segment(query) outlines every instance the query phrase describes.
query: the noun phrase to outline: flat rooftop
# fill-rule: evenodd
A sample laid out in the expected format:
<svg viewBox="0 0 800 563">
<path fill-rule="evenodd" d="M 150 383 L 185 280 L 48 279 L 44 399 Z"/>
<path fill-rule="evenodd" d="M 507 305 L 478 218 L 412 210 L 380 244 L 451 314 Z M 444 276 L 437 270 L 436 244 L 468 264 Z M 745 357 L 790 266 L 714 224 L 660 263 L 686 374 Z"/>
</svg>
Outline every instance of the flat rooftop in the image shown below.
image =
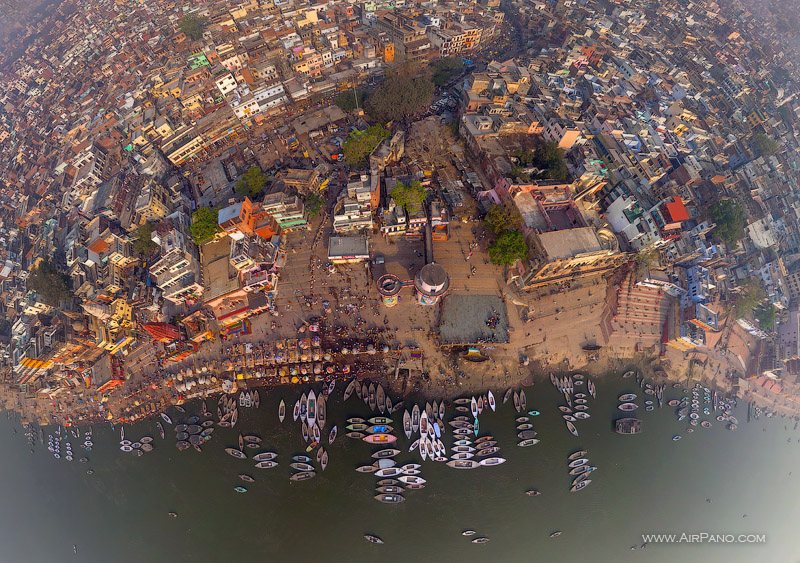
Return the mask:
<svg viewBox="0 0 800 563">
<path fill-rule="evenodd" d="M 505 303 L 496 295 L 450 294 L 443 301 L 439 325 L 440 341 L 446 345 L 471 344 L 485 342 L 506 343 L 509 339 L 509 326 Z"/>
<path fill-rule="evenodd" d="M 563 259 L 573 257 L 580 254 L 596 252 L 604 249 L 593 227 L 581 227 L 578 228 L 547 232 L 538 235 L 542 247 L 547 259 Z"/>
<path fill-rule="evenodd" d="M 329 258 L 342 257 L 369 257 L 369 251 L 367 238 L 363 236 L 355 236 L 347 237 L 331 236 L 329 240 L 328 254 Z"/>
</svg>

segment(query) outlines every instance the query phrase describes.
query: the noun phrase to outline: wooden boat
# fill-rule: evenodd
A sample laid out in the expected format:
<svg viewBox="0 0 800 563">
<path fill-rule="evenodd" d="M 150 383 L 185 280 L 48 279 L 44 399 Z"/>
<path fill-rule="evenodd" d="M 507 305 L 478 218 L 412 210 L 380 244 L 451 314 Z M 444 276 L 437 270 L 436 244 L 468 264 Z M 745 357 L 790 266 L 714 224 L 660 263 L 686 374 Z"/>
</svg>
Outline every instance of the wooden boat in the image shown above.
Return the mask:
<svg viewBox="0 0 800 563">
<path fill-rule="evenodd" d="M 328 464 L 329 458 L 328 452 L 323 448 L 321 448 L 322 455 L 318 458 L 322 471 L 326 471 L 325 470 Z"/>
<path fill-rule="evenodd" d="M 327 419 L 327 401 L 325 396 L 319 396 L 317 403 L 317 424 L 320 430 L 324 429 Z"/>
<path fill-rule="evenodd" d="M 513 393 L 513 401 L 514 407 L 517 413 L 521 413 L 521 406 L 519 393 L 515 390 Z"/>
<path fill-rule="evenodd" d="M 399 481 L 395 479 L 382 479 L 378 481 L 377 480 L 376 486 L 395 486 L 400 484 L 400 481 Z"/>
<path fill-rule="evenodd" d="M 423 411 L 420 417 L 420 423 L 419 428 L 421 436 L 427 435 L 428 431 L 428 416 L 426 411 Z"/>
<path fill-rule="evenodd" d="M 242 451 L 238 449 L 228 447 L 230 448 L 225 448 L 225 452 L 234 457 L 238 459 L 246 459 L 247 455 Z"/>
<path fill-rule="evenodd" d="M 533 429 L 534 428 L 533 424 L 527 423 L 522 423 L 524 424 L 520 424 L 516 427 L 518 431 L 529 430 Z"/>
<path fill-rule="evenodd" d="M 306 421 L 309 428 L 312 428 L 316 422 L 317 412 L 317 401 L 315 392 L 312 390 L 310 390 L 308 395 L 307 402 Z"/>
<path fill-rule="evenodd" d="M 165 437 L 165 432 L 163 426 L 160 422 L 157 422 L 156 425 L 159 431 L 159 433 L 162 439 L 166 438 Z"/>
<path fill-rule="evenodd" d="M 631 412 L 637 409 L 638 405 L 634 403 L 628 402 L 619 404 L 618 409 L 625 412 Z"/>
<path fill-rule="evenodd" d="M 376 488 L 376 492 L 383 494 L 399 494 L 404 492 L 404 488 L 399 486 L 391 485 L 389 486 L 380 486 Z"/>
<path fill-rule="evenodd" d="M 415 475 L 405 475 L 398 477 L 398 480 L 405 484 L 416 485 L 421 484 L 425 484 L 426 480 L 422 478 Z"/>
<path fill-rule="evenodd" d="M 490 457 L 485 459 L 484 459 L 479 462 L 482 466 L 495 466 L 500 464 L 505 463 L 506 459 L 501 457 Z"/>
<path fill-rule="evenodd" d="M 333 444 L 337 436 L 338 430 L 338 428 L 335 424 L 328 435 L 328 440 L 329 444 Z"/>
<path fill-rule="evenodd" d="M 535 438 L 538 434 L 535 430 L 525 430 L 517 433 L 518 438 L 522 440 L 526 440 Z"/>
<path fill-rule="evenodd" d="M 302 435 L 304 442 L 308 442 L 310 437 L 309 430 L 307 423 L 303 420 L 301 428 Z"/>
<path fill-rule="evenodd" d="M 472 543 L 481 545 L 487 543 L 491 540 L 490 539 L 486 537 L 481 537 L 471 540 Z"/>
<path fill-rule="evenodd" d="M 369 542 L 375 544 L 384 544 L 383 540 L 377 536 L 376 536 L 369 534 L 364 534 L 364 538 Z"/>
<path fill-rule="evenodd" d="M 414 450 L 418 447 L 420 443 L 420 439 L 417 439 L 411 444 L 409 448 L 409 452 L 415 451 Z"/>
<path fill-rule="evenodd" d="M 387 425 L 385 424 L 390 424 L 394 421 L 392 419 L 387 417 L 380 416 L 378 417 L 374 417 L 370 418 L 368 422 L 371 424 L 375 425 L 382 424 Z"/>
<path fill-rule="evenodd" d="M 368 422 L 364 419 L 359 417 L 352 417 L 347 419 L 347 423 L 350 424 L 365 424 Z"/>
<path fill-rule="evenodd" d="M 250 483 L 255 482 L 255 479 L 249 475 L 245 474 L 240 474 L 239 477 L 242 481 Z"/>
<path fill-rule="evenodd" d="M 470 407 L 470 411 L 473 417 L 476 419 L 479 413 L 478 406 L 478 402 L 475 398 L 474 395 L 471 399 Z"/>
<path fill-rule="evenodd" d="M 585 450 L 579 450 L 575 452 L 574 452 L 568 456 L 568 461 L 573 461 L 586 456 L 588 452 Z"/>
<path fill-rule="evenodd" d="M 386 448 L 388 449 L 383 449 L 376 452 L 372 454 L 372 458 L 377 459 L 382 459 L 394 457 L 401 453 L 401 451 L 396 449 L 390 448 Z"/>
<path fill-rule="evenodd" d="M 293 421 L 297 421 L 300 415 L 300 411 L 301 409 L 300 404 L 300 400 L 298 399 L 295 403 L 294 407 L 293 408 Z"/>
<path fill-rule="evenodd" d="M 631 393 L 627 393 L 619 396 L 619 401 L 623 403 L 628 402 L 630 402 L 636 400 L 637 396 L 636 394 Z"/>
<path fill-rule="evenodd" d="M 569 475 L 574 476 L 580 475 L 580 474 L 588 472 L 591 472 L 591 466 L 586 465 L 582 465 L 571 469 L 570 468 Z"/>
<path fill-rule="evenodd" d="M 391 414 L 394 412 L 394 408 L 390 397 L 387 395 L 385 399 L 386 408 L 386 412 L 387 414 Z"/>
<path fill-rule="evenodd" d="M 345 389 L 343 396 L 343 402 L 346 402 L 355 390 L 358 380 L 354 379 L 350 381 Z"/>
<path fill-rule="evenodd" d="M 433 408 L 430 402 L 426 402 L 425 404 L 424 411 L 427 415 L 427 419 L 432 420 L 433 418 Z"/>
<path fill-rule="evenodd" d="M 390 504 L 397 504 L 405 501 L 405 499 L 402 495 L 396 494 L 377 494 L 374 498 L 380 502 Z"/>
<path fill-rule="evenodd" d="M 371 434 L 382 433 L 393 433 L 393 427 L 382 424 L 376 424 L 366 428 L 366 432 Z"/>
<path fill-rule="evenodd" d="M 364 400 L 364 395 L 365 384 L 360 384 L 356 383 L 355 386 L 355 393 L 358 399 L 360 400 Z"/>
<path fill-rule="evenodd" d="M 257 389 L 253 389 L 255 390 L 252 390 L 253 400 L 253 405 L 256 409 L 260 408 L 260 395 Z"/>
<path fill-rule="evenodd" d="M 314 424 L 310 429 L 310 431 L 314 441 L 318 443 L 321 441 L 321 430 L 319 426 L 320 425 Z"/>
<path fill-rule="evenodd" d="M 586 399 L 576 398 L 574 401 L 576 405 L 584 405 L 588 403 L 588 400 Z"/>
<path fill-rule="evenodd" d="M 394 435 L 383 433 L 378 433 L 374 434 L 368 435 L 361 439 L 367 443 L 374 444 L 387 444 L 394 443 L 397 439 Z"/>
<path fill-rule="evenodd" d="M 512 396 L 513 390 L 510 388 L 506 390 L 506 391 L 503 398 L 503 404 L 506 404 Z"/>
<path fill-rule="evenodd" d="M 596 387 L 593 381 L 591 380 L 587 380 L 587 388 L 589 392 L 590 395 L 594 398 L 596 398 Z"/>
<path fill-rule="evenodd" d="M 447 465 L 452 468 L 459 469 L 474 469 L 481 466 L 478 462 L 473 460 L 454 460 L 447 462 Z"/>
<path fill-rule="evenodd" d="M 369 388 L 367 383 L 363 382 L 361 386 L 360 385 L 361 392 L 359 396 L 364 402 L 366 404 L 368 404 L 369 400 Z"/>
<path fill-rule="evenodd" d="M 458 398 L 453 401 L 455 405 L 469 405 L 470 403 L 470 399 L 466 398 Z"/>
<path fill-rule="evenodd" d="M 470 411 L 470 409 L 468 407 L 461 405 L 455 407 L 455 411 L 457 412 L 464 413 L 469 413 Z"/>
<path fill-rule="evenodd" d="M 283 399 L 282 398 L 279 404 L 278 413 L 279 420 L 281 423 L 284 421 L 286 412 L 286 408 L 285 403 Z"/>
<path fill-rule="evenodd" d="M 445 414 L 445 404 L 443 399 L 439 404 L 438 409 L 438 415 L 440 420 L 444 420 Z"/>
<path fill-rule="evenodd" d="M 478 450 L 475 455 L 475 457 L 483 457 L 490 456 L 499 452 L 500 448 L 495 446 L 491 446 L 483 449 Z"/>
<path fill-rule="evenodd" d="M 268 469 L 273 468 L 278 466 L 278 463 L 274 461 L 268 460 L 264 460 L 266 461 L 260 461 L 254 465 L 256 466 L 254 467 L 261 469 Z"/>
<path fill-rule="evenodd" d="M 475 535 L 477 532 L 474 530 L 465 530 L 462 532 L 462 536 L 467 536 L 467 537 Z"/>
<path fill-rule="evenodd" d="M 570 488 L 570 492 L 577 492 L 582 490 L 588 486 L 592 481 L 591 479 L 585 479 L 573 484 Z"/>
<path fill-rule="evenodd" d="M 347 430 L 352 431 L 365 431 L 365 430 L 370 427 L 366 424 L 364 423 L 356 423 L 352 424 L 349 424 L 346 428 Z"/>
<path fill-rule="evenodd" d="M 345 434 L 348 438 L 361 440 L 362 439 L 367 435 L 362 432 L 356 431 L 352 431 Z"/>
<path fill-rule="evenodd" d="M 290 478 L 291 481 L 302 481 L 310 479 L 316 476 L 316 473 L 313 471 L 302 471 L 292 475 Z"/>
<path fill-rule="evenodd" d="M 409 463 L 402 466 L 401 465 L 401 470 L 405 471 L 416 470 L 420 469 L 422 465 L 414 463 Z"/>
<path fill-rule="evenodd" d="M 589 460 L 586 458 L 579 458 L 572 460 L 568 463 L 568 467 L 572 469 L 573 468 L 581 466 L 587 464 Z"/>
<path fill-rule="evenodd" d="M 577 429 L 573 423 L 573 422 L 569 421 L 565 421 L 566 426 L 570 433 L 571 433 L 575 436 L 578 436 L 578 433 Z"/>
<path fill-rule="evenodd" d="M 452 449 L 453 452 L 458 453 L 471 453 L 476 451 L 477 450 L 473 447 L 469 446 L 454 446 Z"/>
<path fill-rule="evenodd" d="M 524 389 L 520 391 L 519 395 L 520 399 L 520 406 L 522 411 L 525 411 L 527 407 L 527 400 L 526 395 Z"/>
<path fill-rule="evenodd" d="M 397 467 L 385 467 L 375 471 L 375 475 L 382 478 L 390 478 L 398 476 L 402 473 L 401 469 Z"/>
<path fill-rule="evenodd" d="M 290 464 L 290 468 L 303 472 L 307 472 L 314 471 L 314 467 L 308 463 L 299 462 L 295 462 Z"/>
<path fill-rule="evenodd" d="M 376 399 L 376 389 L 374 383 L 370 383 L 368 388 L 367 401 L 368 406 L 370 410 L 374 412 L 376 409 L 377 404 Z"/>
<path fill-rule="evenodd" d="M 278 454 L 274 452 L 261 452 L 253 456 L 253 460 L 257 462 L 274 460 Z"/>
<path fill-rule="evenodd" d="M 374 465 L 363 465 L 365 466 L 360 466 L 356 468 L 356 471 L 362 473 L 372 473 L 376 472 L 379 468 L 372 466 Z"/>
<path fill-rule="evenodd" d="M 419 405 L 415 404 L 412 410 L 411 417 L 412 433 L 418 432 L 420 425 L 421 416 L 420 415 L 420 410 Z"/>
<path fill-rule="evenodd" d="M 482 414 L 485 405 L 484 404 L 485 402 L 482 396 L 479 396 L 477 400 L 478 414 Z"/>
<path fill-rule="evenodd" d="M 539 439 L 525 439 L 516 444 L 520 447 L 528 447 L 536 444 L 539 443 Z"/>
<path fill-rule="evenodd" d="M 410 439 L 412 433 L 411 416 L 406 409 L 403 416 L 403 426 L 404 432 L 407 438 Z"/>
<path fill-rule="evenodd" d="M 427 449 L 428 444 L 427 440 L 428 440 L 427 436 L 423 436 L 419 441 L 419 452 L 422 459 L 424 462 L 428 456 L 428 447 Z"/>
<path fill-rule="evenodd" d="M 490 439 L 491 440 L 485 440 L 479 441 L 481 442 L 476 441 L 476 446 L 478 450 L 496 446 L 498 441 L 494 440 Z"/>
<path fill-rule="evenodd" d="M 565 421 L 574 422 L 578 421 L 577 420 L 577 418 L 573 416 L 568 414 L 566 414 L 562 415 L 562 417 Z"/>
<path fill-rule="evenodd" d="M 488 404 L 492 411 L 495 412 L 496 410 L 496 405 L 495 398 L 491 390 L 487 391 L 487 396 Z"/>
<path fill-rule="evenodd" d="M 377 387 L 376 396 L 375 398 L 378 410 L 382 415 L 385 411 L 385 398 L 386 400 L 385 391 L 380 383 Z"/>
<path fill-rule="evenodd" d="M 302 393 L 300 400 L 300 412 L 299 414 L 302 421 L 306 420 L 308 404 L 308 398 L 306 393 Z"/>
</svg>

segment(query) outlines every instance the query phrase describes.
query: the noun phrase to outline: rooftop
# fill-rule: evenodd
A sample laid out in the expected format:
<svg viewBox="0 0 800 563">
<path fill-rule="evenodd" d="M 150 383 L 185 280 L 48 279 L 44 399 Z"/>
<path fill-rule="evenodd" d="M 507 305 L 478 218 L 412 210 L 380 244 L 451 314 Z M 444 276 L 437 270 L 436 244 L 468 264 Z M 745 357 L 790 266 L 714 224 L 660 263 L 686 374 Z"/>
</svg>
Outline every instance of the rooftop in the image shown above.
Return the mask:
<svg viewBox="0 0 800 563">
<path fill-rule="evenodd" d="M 596 252 L 604 249 L 593 227 L 582 227 L 579 228 L 548 232 L 539 234 L 539 240 L 545 256 L 548 259 L 564 259 L 573 257 L 582 254 Z"/>
</svg>

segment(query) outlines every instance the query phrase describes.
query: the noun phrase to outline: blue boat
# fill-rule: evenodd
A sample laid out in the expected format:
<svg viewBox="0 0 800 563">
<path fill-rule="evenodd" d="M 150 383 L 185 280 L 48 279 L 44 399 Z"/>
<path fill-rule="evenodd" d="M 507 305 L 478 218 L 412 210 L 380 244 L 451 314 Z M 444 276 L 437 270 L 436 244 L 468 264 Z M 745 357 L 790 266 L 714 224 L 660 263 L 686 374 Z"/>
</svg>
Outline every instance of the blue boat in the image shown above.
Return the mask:
<svg viewBox="0 0 800 563">
<path fill-rule="evenodd" d="M 247 491 L 247 489 L 245 487 L 241 486 L 236 486 L 235 488 L 234 486 L 234 491 L 236 491 L 238 493 L 246 493 Z"/>
<path fill-rule="evenodd" d="M 477 418 L 475 418 L 474 421 L 474 432 L 475 436 L 478 436 L 479 432 L 479 423 Z"/>
<path fill-rule="evenodd" d="M 528 414 L 531 416 L 536 416 L 540 415 L 540 412 L 535 410 L 533 410 L 528 412 Z"/>
</svg>

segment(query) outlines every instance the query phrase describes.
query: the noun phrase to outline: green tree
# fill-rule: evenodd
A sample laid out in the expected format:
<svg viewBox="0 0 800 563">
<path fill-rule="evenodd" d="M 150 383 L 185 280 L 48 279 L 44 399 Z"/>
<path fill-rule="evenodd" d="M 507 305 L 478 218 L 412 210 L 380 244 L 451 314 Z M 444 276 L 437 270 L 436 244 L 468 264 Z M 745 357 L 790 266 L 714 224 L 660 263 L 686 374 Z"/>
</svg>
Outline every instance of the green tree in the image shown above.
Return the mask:
<svg viewBox="0 0 800 563">
<path fill-rule="evenodd" d="M 464 65 L 463 60 L 458 57 L 445 57 L 433 61 L 430 65 L 432 72 L 432 80 L 436 86 L 443 86 L 464 70 Z"/>
<path fill-rule="evenodd" d="M 390 136 L 390 132 L 386 128 L 379 124 L 371 126 L 364 130 L 358 130 L 351 132 L 347 139 L 342 146 L 342 152 L 348 165 L 355 168 L 362 167 L 366 165 L 368 157 L 373 151 L 382 141 Z"/>
<path fill-rule="evenodd" d="M 321 210 L 324 200 L 319 194 L 315 193 L 311 193 L 306 197 L 305 202 L 305 210 L 309 217 L 314 217 L 318 215 Z"/>
<path fill-rule="evenodd" d="M 711 218 L 716 225 L 715 234 L 717 238 L 730 245 L 737 243 L 743 237 L 746 224 L 746 215 L 744 210 L 738 202 L 732 199 L 724 199 L 717 202 L 711 207 L 709 212 Z"/>
<path fill-rule="evenodd" d="M 385 79 L 378 85 L 365 102 L 365 109 L 375 120 L 383 122 L 400 120 L 405 121 L 425 112 L 432 103 L 435 89 L 429 69 L 412 63 L 404 63 L 389 70 Z"/>
<path fill-rule="evenodd" d="M 268 178 L 258 166 L 252 166 L 236 181 L 235 190 L 238 195 L 253 198 L 260 194 L 268 183 Z"/>
<path fill-rule="evenodd" d="M 757 308 L 755 312 L 755 317 L 761 328 L 766 331 L 770 331 L 774 328 L 776 317 L 776 309 L 772 303 L 767 303 L 767 304 Z"/>
<path fill-rule="evenodd" d="M 528 247 L 523 234 L 519 231 L 506 231 L 498 236 L 494 242 L 488 247 L 488 252 L 491 262 L 498 265 L 508 266 L 526 258 L 528 254 Z"/>
<path fill-rule="evenodd" d="M 493 205 L 487 212 L 484 218 L 484 224 L 493 234 L 498 235 L 506 231 L 519 229 L 522 224 L 522 219 L 518 211 L 510 209 L 503 205 Z"/>
<path fill-rule="evenodd" d="M 735 310 L 737 317 L 741 318 L 750 315 L 763 300 L 766 296 L 765 290 L 759 280 L 755 279 L 749 279 L 740 287 L 735 299 Z"/>
<path fill-rule="evenodd" d="M 420 209 L 427 196 L 427 190 L 417 179 L 408 184 L 404 184 L 399 181 L 390 193 L 390 197 L 394 200 L 395 204 L 404 208 L 409 213 L 415 213 Z"/>
<path fill-rule="evenodd" d="M 27 288 L 35 292 L 41 301 L 52 306 L 58 306 L 63 302 L 71 298 L 70 281 L 69 277 L 60 271 L 50 259 L 43 259 L 36 267 L 32 269 L 27 280 Z"/>
<path fill-rule="evenodd" d="M 759 132 L 753 135 L 752 140 L 752 144 L 754 149 L 758 155 L 766 157 L 776 153 L 780 147 L 779 143 L 778 143 L 763 133 Z"/>
<path fill-rule="evenodd" d="M 564 152 L 555 142 L 547 142 L 540 145 L 536 148 L 534 160 L 534 165 L 538 168 L 542 169 L 546 178 L 561 181 L 566 181 L 568 176 L 567 166 L 563 156 Z"/>
<path fill-rule="evenodd" d="M 644 274 L 649 271 L 651 267 L 659 265 L 660 261 L 660 254 L 657 248 L 652 246 L 648 246 L 638 251 L 635 257 L 635 261 L 637 268 L 637 273 Z"/>
<path fill-rule="evenodd" d="M 192 40 L 197 40 L 201 39 L 204 31 L 208 24 L 208 19 L 192 14 L 188 14 L 182 18 L 179 23 L 179 29 Z"/>
<path fill-rule="evenodd" d="M 364 91 L 360 89 L 352 90 L 354 89 L 347 89 L 337 94 L 334 99 L 334 103 L 341 109 L 346 112 L 351 112 L 358 108 L 363 108 L 364 104 Z"/>
<path fill-rule="evenodd" d="M 133 242 L 133 250 L 141 257 L 148 258 L 157 252 L 160 246 L 152 240 L 152 234 L 154 230 L 153 224 L 149 222 L 146 222 L 137 229 L 135 238 Z"/>
<path fill-rule="evenodd" d="M 190 233 L 194 242 L 199 246 L 213 239 L 216 234 L 219 230 L 218 221 L 218 209 L 207 207 L 201 207 L 192 213 L 192 222 L 190 228 Z"/>
</svg>

